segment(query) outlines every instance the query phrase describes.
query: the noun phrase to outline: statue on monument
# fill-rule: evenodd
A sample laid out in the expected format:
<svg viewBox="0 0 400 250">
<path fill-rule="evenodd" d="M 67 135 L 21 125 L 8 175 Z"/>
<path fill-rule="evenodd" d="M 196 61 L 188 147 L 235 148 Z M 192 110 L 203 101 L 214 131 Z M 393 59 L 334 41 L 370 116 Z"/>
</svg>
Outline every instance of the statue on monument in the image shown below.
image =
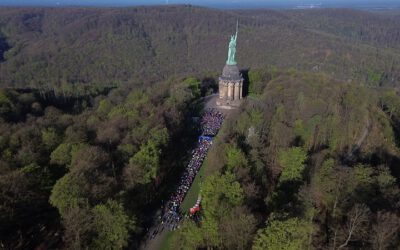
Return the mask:
<svg viewBox="0 0 400 250">
<path fill-rule="evenodd" d="M 219 97 L 216 101 L 217 106 L 221 108 L 227 109 L 231 109 L 239 107 L 241 105 L 243 97 L 243 82 L 244 80 L 241 74 L 235 58 L 237 50 L 236 45 L 237 45 L 238 27 L 238 23 L 237 21 L 236 33 L 230 37 L 228 54 L 228 58 L 224 67 L 222 71 L 222 74 L 219 78 Z"/>
<path fill-rule="evenodd" d="M 229 65 L 236 65 L 235 57 L 236 51 L 236 44 L 238 32 L 238 21 L 237 24 L 236 34 L 231 36 L 231 39 L 229 43 L 228 58 L 226 63 Z"/>
</svg>

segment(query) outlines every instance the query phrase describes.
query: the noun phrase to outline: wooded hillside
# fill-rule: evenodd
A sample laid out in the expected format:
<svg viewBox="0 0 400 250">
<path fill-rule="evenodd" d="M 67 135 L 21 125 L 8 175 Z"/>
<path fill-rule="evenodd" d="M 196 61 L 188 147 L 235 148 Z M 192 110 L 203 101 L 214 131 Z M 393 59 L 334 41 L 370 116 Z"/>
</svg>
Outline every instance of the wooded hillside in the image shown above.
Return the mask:
<svg viewBox="0 0 400 250">
<path fill-rule="evenodd" d="M 242 105 L 227 116 L 217 136 L 213 140 L 201 170 L 201 180 L 195 180 L 197 192 L 188 191 L 196 200 L 200 189 L 202 197 L 198 221 L 185 219 L 162 246 L 167 249 L 396 249 L 400 244 L 400 100 L 398 86 L 400 78 L 400 15 L 346 10 L 279 11 L 259 10 L 222 11 L 188 6 L 112 8 L 0 8 L 0 249 L 137 249 L 160 218 L 157 213 L 175 190 L 184 168 L 190 161 L 200 130 L 198 120 L 203 110 L 203 97 L 216 91 L 218 78 L 226 59 L 227 43 L 238 18 L 240 23 L 237 59 L 244 75 L 246 97 Z"/>
<path fill-rule="evenodd" d="M 398 16 L 346 10 L 288 11 L 224 11 L 188 6 L 173 6 L 169 7 L 145 7 L 118 9 L 72 8 L 0 8 L 0 49 L 2 61 L 0 65 L 0 86 L 53 88 L 64 91 L 70 91 L 72 84 L 90 84 L 112 86 L 142 79 L 149 81 L 164 79 L 171 75 L 198 74 L 209 72 L 220 72 L 225 61 L 229 35 L 234 32 L 236 20 L 240 20 L 240 27 L 238 45 L 238 62 L 242 68 L 257 68 L 272 64 L 282 68 L 293 68 L 309 71 L 321 71 L 342 79 L 362 79 L 371 85 L 394 85 L 398 84 L 400 63 Z"/>
</svg>

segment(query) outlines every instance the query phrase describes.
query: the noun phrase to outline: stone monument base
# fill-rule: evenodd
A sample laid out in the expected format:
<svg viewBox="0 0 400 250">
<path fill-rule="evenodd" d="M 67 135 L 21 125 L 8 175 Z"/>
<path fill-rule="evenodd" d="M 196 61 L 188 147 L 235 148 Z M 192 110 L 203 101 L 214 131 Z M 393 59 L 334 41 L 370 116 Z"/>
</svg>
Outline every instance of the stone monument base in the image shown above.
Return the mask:
<svg viewBox="0 0 400 250">
<path fill-rule="evenodd" d="M 240 100 L 227 100 L 219 98 L 216 101 L 217 106 L 224 109 L 235 109 L 237 108 L 241 105 L 242 101 Z"/>
<path fill-rule="evenodd" d="M 221 107 L 223 106 L 231 108 L 228 109 L 233 109 L 239 107 L 242 101 L 243 97 L 243 82 L 244 80 L 240 73 L 239 69 L 237 65 L 231 65 L 227 64 L 224 68 L 222 74 L 219 78 L 219 97 L 216 101 L 216 105 Z"/>
</svg>

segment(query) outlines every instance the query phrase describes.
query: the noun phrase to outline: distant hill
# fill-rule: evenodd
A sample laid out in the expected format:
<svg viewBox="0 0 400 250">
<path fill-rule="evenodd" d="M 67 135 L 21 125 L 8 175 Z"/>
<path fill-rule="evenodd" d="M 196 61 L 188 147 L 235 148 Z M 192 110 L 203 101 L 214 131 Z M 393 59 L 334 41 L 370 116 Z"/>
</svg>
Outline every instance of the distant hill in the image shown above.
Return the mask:
<svg viewBox="0 0 400 250">
<path fill-rule="evenodd" d="M 301 70 L 326 72 L 344 80 L 355 79 L 370 85 L 396 85 L 400 79 L 400 14 L 382 14 L 342 9 L 284 11 L 250 10 L 225 11 L 188 6 L 164 6 L 160 7 L 118 8 L 0 8 L 0 86 L 15 87 L 70 88 L 70 84 L 83 84 L 112 85 L 140 81 L 151 82 L 177 75 L 218 73 L 225 63 L 229 36 L 234 32 L 236 19 L 239 19 L 240 27 L 238 42 L 238 61 L 241 68 L 259 68 L 268 65 L 275 65 L 282 68 L 296 68 Z"/>
</svg>

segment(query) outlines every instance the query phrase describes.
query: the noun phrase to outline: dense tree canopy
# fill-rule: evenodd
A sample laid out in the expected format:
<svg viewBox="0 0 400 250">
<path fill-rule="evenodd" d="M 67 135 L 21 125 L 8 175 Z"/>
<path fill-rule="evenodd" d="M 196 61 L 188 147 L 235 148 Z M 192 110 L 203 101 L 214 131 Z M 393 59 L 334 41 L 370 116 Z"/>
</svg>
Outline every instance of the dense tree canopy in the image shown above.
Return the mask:
<svg viewBox="0 0 400 250">
<path fill-rule="evenodd" d="M 275 219 L 271 219 L 268 223 L 266 228 L 259 231 L 256 236 L 253 247 L 254 250 L 270 249 L 279 250 L 290 250 L 307 249 L 307 242 L 310 229 L 308 228 L 310 227 L 307 223 L 296 218 L 291 218 L 283 221 Z"/>
<path fill-rule="evenodd" d="M 0 8 L 0 86 L 7 87 L 0 90 L 0 248 L 13 249 L 138 249 L 144 241 L 148 229 L 155 225 L 160 207 L 173 191 L 197 139 L 199 129 L 196 119 L 203 109 L 203 97 L 216 91 L 217 77 L 225 61 L 227 40 L 239 18 L 238 57 L 245 83 L 246 98 L 238 109 L 229 111 L 220 132 L 214 139 L 197 181 L 201 203 L 198 222 L 185 218 L 179 228 L 168 235 L 164 247 L 171 249 L 394 249 L 400 245 L 400 170 L 400 101 L 398 87 L 400 71 L 398 12 L 373 13 L 353 10 L 278 11 L 260 10 L 214 10 L 188 6 L 119 9 L 73 8 Z"/>
</svg>

